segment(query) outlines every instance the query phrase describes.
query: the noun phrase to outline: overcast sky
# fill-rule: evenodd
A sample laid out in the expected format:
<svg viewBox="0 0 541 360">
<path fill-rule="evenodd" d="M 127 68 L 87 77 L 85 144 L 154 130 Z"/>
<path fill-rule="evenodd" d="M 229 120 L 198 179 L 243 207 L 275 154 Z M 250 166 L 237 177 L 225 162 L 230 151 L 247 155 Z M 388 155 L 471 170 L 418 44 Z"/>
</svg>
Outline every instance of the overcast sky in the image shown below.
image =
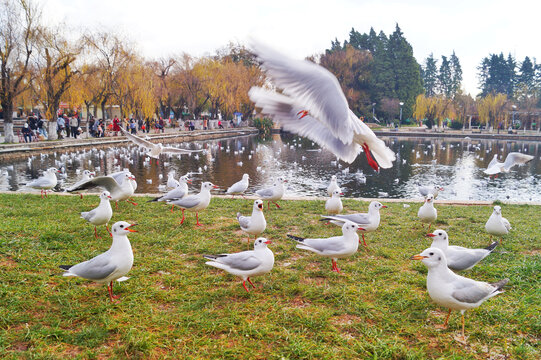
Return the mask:
<svg viewBox="0 0 541 360">
<path fill-rule="evenodd" d="M 498 0 L 414 0 L 394 1 L 314 0 L 308 1 L 286 0 L 193 0 L 189 1 L 177 0 L 38 0 L 42 7 L 45 19 L 50 24 L 64 24 L 73 29 L 80 28 L 117 30 L 130 37 L 145 57 L 154 58 L 185 52 L 195 56 L 214 54 L 215 50 L 224 46 L 231 41 L 247 44 L 250 37 L 266 43 L 296 58 L 301 58 L 324 51 L 336 37 L 341 41 L 347 38 L 352 27 L 362 33 L 368 32 L 372 26 L 378 33 L 381 29 L 388 35 L 392 33 L 397 22 L 413 48 L 416 59 L 421 64 L 431 52 L 438 60 L 443 55 L 449 56 L 454 50 L 460 60 L 463 70 L 463 87 L 473 95 L 477 94 L 477 67 L 483 58 L 491 53 L 511 53 L 520 63 L 526 55 L 536 59 L 541 52 L 539 17 L 541 2 L 521 0 L 508 1 Z"/>
</svg>

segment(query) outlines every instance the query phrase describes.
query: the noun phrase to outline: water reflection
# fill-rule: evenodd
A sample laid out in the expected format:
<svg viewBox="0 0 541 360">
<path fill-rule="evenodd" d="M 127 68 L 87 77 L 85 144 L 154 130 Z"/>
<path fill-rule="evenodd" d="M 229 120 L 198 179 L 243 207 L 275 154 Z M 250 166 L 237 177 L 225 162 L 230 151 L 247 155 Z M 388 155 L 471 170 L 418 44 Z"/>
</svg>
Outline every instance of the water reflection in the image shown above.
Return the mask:
<svg viewBox="0 0 541 360">
<path fill-rule="evenodd" d="M 417 185 L 439 184 L 446 190 L 440 194 L 440 199 L 541 201 L 540 183 L 541 175 L 541 150 L 538 142 L 531 142 L 496 140 L 462 140 L 439 138 L 383 138 L 397 154 L 397 160 L 392 169 L 382 169 L 378 175 L 367 164 L 362 153 L 352 165 L 337 161 L 334 155 L 318 147 L 309 140 L 287 135 L 276 135 L 267 140 L 251 136 L 202 142 L 198 143 L 207 149 L 206 153 L 189 156 L 162 157 L 159 163 L 145 161 L 144 151 L 132 146 L 110 148 L 106 150 L 88 149 L 70 153 L 58 153 L 33 156 L 25 160 L 8 163 L 0 163 L 0 190 L 26 190 L 23 184 L 39 176 L 40 171 L 51 166 L 65 166 L 67 176 L 62 183 L 63 188 L 77 181 L 79 172 L 86 168 L 101 174 L 107 174 L 126 168 L 137 176 L 139 193 L 156 192 L 163 189 L 170 169 L 176 170 L 177 174 L 194 173 L 194 191 L 198 189 L 200 181 L 211 181 L 224 189 L 241 178 L 243 172 L 250 175 L 249 193 L 269 184 L 274 177 L 285 175 L 289 180 L 287 194 L 324 196 L 330 178 L 333 174 L 337 175 L 343 191 L 347 197 L 369 197 L 418 198 Z M 482 173 L 496 152 L 503 161 L 507 153 L 517 151 L 534 155 L 534 160 L 525 166 L 513 168 L 511 172 L 492 180 Z"/>
</svg>

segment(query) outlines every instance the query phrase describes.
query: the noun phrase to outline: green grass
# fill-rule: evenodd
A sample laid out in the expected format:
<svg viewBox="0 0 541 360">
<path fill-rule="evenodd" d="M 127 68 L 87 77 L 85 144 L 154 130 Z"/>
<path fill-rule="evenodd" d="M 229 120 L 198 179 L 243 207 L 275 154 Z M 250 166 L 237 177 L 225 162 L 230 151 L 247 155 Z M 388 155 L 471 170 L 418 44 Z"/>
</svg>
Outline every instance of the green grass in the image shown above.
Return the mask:
<svg viewBox="0 0 541 360">
<path fill-rule="evenodd" d="M 281 201 L 282 208 L 266 211 L 268 227 L 264 235 L 271 240 L 276 260 L 275 267 L 269 275 L 254 278 L 257 289 L 246 294 L 237 278 L 206 265 L 201 254 L 239 251 L 248 248 L 234 216 L 237 211 L 251 213 L 252 201 L 213 198 L 209 208 L 199 215 L 204 228 L 196 228 L 194 214 L 188 213 L 184 224 L 179 226 L 180 212 L 170 213 L 164 204 L 148 203 L 139 198 L 139 207 L 122 202 L 112 221 L 124 220 L 139 223 L 139 232 L 130 236 L 136 261 L 127 281 L 114 286 L 121 298 L 120 304 L 110 304 L 105 286 L 80 279 L 62 277 L 58 265 L 80 262 L 107 250 L 111 243 L 103 228 L 99 229 L 102 239 L 94 239 L 92 226 L 79 219 L 78 212 L 90 209 L 98 203 L 97 197 L 53 196 L 43 200 L 37 195 L 1 194 L 0 202 L 0 357 L 10 359 L 94 358 L 309 359 L 422 359 L 426 358 L 459 359 L 513 358 L 538 360 L 541 329 L 541 275 L 540 207 L 503 205 L 503 213 L 513 225 L 512 232 L 491 256 L 463 275 L 491 282 L 509 276 L 510 282 L 505 293 L 489 300 L 479 308 L 466 313 L 467 345 L 454 340 L 460 329 L 460 315 L 453 312 L 448 330 L 437 330 L 434 325 L 443 323 L 447 310 L 434 304 L 426 292 L 426 268 L 419 262 L 407 260 L 429 246 L 430 242 L 424 235 L 427 231 L 416 221 L 417 203 L 406 209 L 401 203 L 390 203 L 382 212 L 382 225 L 378 231 L 367 235 L 368 251 L 361 247 L 355 256 L 337 262 L 344 274 L 332 274 L 330 261 L 298 249 L 285 237 L 286 233 L 315 237 L 341 234 L 339 227 L 321 225 L 318 219 L 324 208 L 324 201 Z M 487 246 L 490 242 L 483 225 L 493 210 L 488 206 L 437 206 L 440 221 L 436 226 L 448 230 L 452 243 L 469 247 Z M 367 203 L 345 200 L 345 209 L 351 212 L 366 211 Z"/>
</svg>

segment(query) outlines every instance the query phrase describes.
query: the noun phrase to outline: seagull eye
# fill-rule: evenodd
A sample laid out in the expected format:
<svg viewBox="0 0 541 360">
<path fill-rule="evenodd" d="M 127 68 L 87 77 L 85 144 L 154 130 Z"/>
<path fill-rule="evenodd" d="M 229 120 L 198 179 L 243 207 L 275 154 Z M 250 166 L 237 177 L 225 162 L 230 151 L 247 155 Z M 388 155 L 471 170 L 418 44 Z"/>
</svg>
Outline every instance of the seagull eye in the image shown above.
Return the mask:
<svg viewBox="0 0 541 360">
<path fill-rule="evenodd" d="M 435 254 L 432 252 L 430 253 L 428 254 L 432 256 Z"/>
<path fill-rule="evenodd" d="M 123 228 L 125 226 L 121 225 L 120 224 L 120 228 Z"/>
</svg>

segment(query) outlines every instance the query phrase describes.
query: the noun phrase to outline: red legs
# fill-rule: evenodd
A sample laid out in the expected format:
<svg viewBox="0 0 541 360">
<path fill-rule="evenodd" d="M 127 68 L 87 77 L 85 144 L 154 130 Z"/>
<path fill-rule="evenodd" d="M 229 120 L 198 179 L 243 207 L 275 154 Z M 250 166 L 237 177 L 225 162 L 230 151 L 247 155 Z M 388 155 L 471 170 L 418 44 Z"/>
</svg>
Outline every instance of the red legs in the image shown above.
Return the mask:
<svg viewBox="0 0 541 360">
<path fill-rule="evenodd" d="M 174 205 L 173 204 L 170 211 L 171 211 L 172 214 L 174 211 Z"/>
<path fill-rule="evenodd" d="M 257 288 L 255 286 L 251 281 L 249 277 L 248 276 L 247 280 L 254 289 Z"/>
<path fill-rule="evenodd" d="M 201 226 L 203 225 L 199 223 L 198 216 L 198 212 L 196 212 L 196 226 Z"/>
<path fill-rule="evenodd" d="M 43 200 L 44 196 L 48 198 L 47 191 L 48 190 L 45 190 L 41 189 L 41 197 Z"/>
<path fill-rule="evenodd" d="M 271 203 L 269 200 L 268 205 L 268 210 L 270 210 L 270 203 Z"/>
<path fill-rule="evenodd" d="M 118 201 L 115 201 L 115 209 L 118 210 Z"/>
<path fill-rule="evenodd" d="M 272 203 L 275 205 L 276 205 L 277 208 L 281 208 L 280 207 L 277 203 L 273 201 Z"/>
<path fill-rule="evenodd" d="M 242 199 L 247 199 L 244 195 L 240 195 L 244 198 Z"/>
<path fill-rule="evenodd" d="M 298 112 L 297 115 L 299 116 L 299 120 L 308 115 L 308 111 L 306 110 L 302 110 Z"/>
<path fill-rule="evenodd" d="M 83 199 L 83 194 L 81 192 L 80 197 L 80 199 Z"/>
<path fill-rule="evenodd" d="M 246 292 L 250 292 L 249 291 L 245 284 L 246 282 L 247 281 L 243 281 L 242 285 L 246 291 Z"/>
<path fill-rule="evenodd" d="M 109 229 L 107 223 L 106 226 L 107 231 L 112 238 L 112 234 Z"/>
<path fill-rule="evenodd" d="M 332 271 L 334 271 L 338 273 L 340 273 L 340 269 L 337 266 L 337 264 L 335 260 L 333 258 L 332 260 Z"/>
<path fill-rule="evenodd" d="M 429 231 L 431 227 L 431 223 L 429 223 L 429 227 L 428 227 L 427 231 Z"/>
<path fill-rule="evenodd" d="M 119 302 L 114 300 L 116 299 L 118 299 L 121 297 L 118 295 L 113 295 L 113 282 L 111 281 L 107 288 L 108 288 L 108 290 L 111 302 L 116 303 L 114 302 Z"/>
<path fill-rule="evenodd" d="M 131 198 L 127 200 L 125 200 L 135 206 L 139 205 L 138 204 L 134 202 L 133 203 L 133 199 L 132 201 Z"/>
<path fill-rule="evenodd" d="M 465 340 L 465 331 L 464 333 L 465 324 L 464 313 L 462 313 L 462 339 Z"/>
<path fill-rule="evenodd" d="M 379 172 L 379 166 L 372 156 L 372 155 L 368 146 L 365 142 L 362 146 L 366 156 L 368 164 L 376 171 Z"/>
<path fill-rule="evenodd" d="M 366 241 L 365 240 L 364 233 L 360 234 L 362 235 L 362 238 L 364 246 L 367 247 Z M 361 242 L 359 238 L 359 240 L 359 245 Z"/>
<path fill-rule="evenodd" d="M 43 199 L 44 198 L 43 193 L 43 189 L 41 189 L 41 198 Z"/>
<path fill-rule="evenodd" d="M 102 237 L 98 236 L 97 232 L 97 228 L 95 225 L 95 238 L 97 239 Z"/>
<path fill-rule="evenodd" d="M 447 316 L 443 325 L 435 325 L 436 328 L 445 329 L 447 328 L 449 318 L 451 314 L 451 310 L 450 308 Z"/>
<path fill-rule="evenodd" d="M 185 219 L 185 213 L 184 215 L 185 209 L 182 209 L 182 219 L 180 223 L 180 224 L 184 224 L 183 223 Z"/>
</svg>

